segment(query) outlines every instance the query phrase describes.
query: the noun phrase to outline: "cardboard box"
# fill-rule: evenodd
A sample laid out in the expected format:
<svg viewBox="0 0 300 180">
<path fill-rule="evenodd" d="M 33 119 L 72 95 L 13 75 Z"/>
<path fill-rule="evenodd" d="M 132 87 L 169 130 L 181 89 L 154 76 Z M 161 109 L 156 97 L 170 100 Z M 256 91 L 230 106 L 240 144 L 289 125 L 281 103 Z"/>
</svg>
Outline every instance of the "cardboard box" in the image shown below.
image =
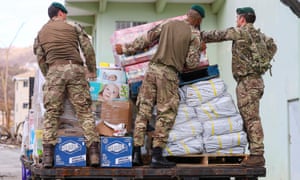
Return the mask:
<svg viewBox="0 0 300 180">
<path fill-rule="evenodd" d="M 90 90 L 91 96 L 93 101 L 102 101 L 100 102 L 115 100 L 128 100 L 129 96 L 129 85 L 127 84 L 118 83 L 108 82 L 104 83 L 99 81 L 89 81 L 90 86 Z"/>
<path fill-rule="evenodd" d="M 67 137 L 61 136 L 63 137 L 58 137 L 58 142 L 55 147 L 55 151 L 54 164 L 55 167 L 76 166 L 82 167 L 86 166 L 86 146 L 84 137 Z"/>
<path fill-rule="evenodd" d="M 124 123 L 127 130 L 127 132 L 131 132 L 132 128 L 132 111 L 133 105 L 131 101 L 108 101 L 110 102 L 106 102 L 102 103 L 101 112 L 101 120 L 104 121 L 108 122 L 109 124 L 118 125 L 122 123 Z M 97 126 L 97 131 L 102 135 L 108 136 L 112 136 L 112 133 L 114 133 L 113 129 L 108 127 L 102 122 L 100 122 Z"/>
<path fill-rule="evenodd" d="M 132 150 L 133 146 L 132 141 L 132 137 L 101 137 L 101 152 L 100 150 L 101 156 L 101 167 L 132 167 Z"/>
</svg>

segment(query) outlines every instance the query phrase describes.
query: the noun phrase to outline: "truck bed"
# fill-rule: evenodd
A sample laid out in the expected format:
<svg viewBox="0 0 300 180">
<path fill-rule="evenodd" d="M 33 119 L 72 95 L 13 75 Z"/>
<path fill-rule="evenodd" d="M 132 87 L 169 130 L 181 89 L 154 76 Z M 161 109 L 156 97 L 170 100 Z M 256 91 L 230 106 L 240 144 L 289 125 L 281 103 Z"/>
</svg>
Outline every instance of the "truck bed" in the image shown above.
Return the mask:
<svg viewBox="0 0 300 180">
<path fill-rule="evenodd" d="M 119 180 L 142 179 L 147 179 L 151 180 L 158 179 L 173 179 L 194 180 L 198 179 L 205 180 L 210 180 L 214 179 L 223 180 L 256 180 L 260 177 L 266 177 L 266 167 L 241 167 L 240 162 L 247 156 L 243 155 L 188 155 L 190 156 L 174 157 L 169 157 L 167 158 L 177 163 L 176 167 L 170 168 L 152 168 L 148 165 L 137 167 L 135 166 L 131 168 L 108 168 L 76 167 L 53 168 L 47 169 L 36 166 L 30 166 L 32 177 L 34 179 L 104 179 Z"/>
<path fill-rule="evenodd" d="M 173 168 L 165 168 L 157 169 L 147 166 L 128 168 L 102 168 L 80 167 L 73 167 L 55 168 L 47 169 L 35 167 L 31 168 L 34 179 L 85 179 L 83 178 L 92 179 L 132 179 L 197 179 L 201 178 L 212 179 L 228 179 L 235 178 L 248 180 L 249 179 L 253 180 L 266 175 L 266 169 L 263 167 L 248 168 L 242 167 L 238 165 L 178 165 Z"/>
</svg>

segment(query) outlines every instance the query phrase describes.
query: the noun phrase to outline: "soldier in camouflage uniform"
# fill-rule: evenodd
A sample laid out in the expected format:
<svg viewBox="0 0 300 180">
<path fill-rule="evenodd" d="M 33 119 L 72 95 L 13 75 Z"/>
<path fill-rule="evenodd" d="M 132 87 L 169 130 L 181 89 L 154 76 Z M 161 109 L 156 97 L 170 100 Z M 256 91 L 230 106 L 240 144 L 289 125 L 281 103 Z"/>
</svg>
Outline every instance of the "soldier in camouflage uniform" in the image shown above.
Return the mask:
<svg viewBox="0 0 300 180">
<path fill-rule="evenodd" d="M 236 10 L 237 14 L 237 28 L 232 27 L 222 31 L 215 30 L 206 32 L 201 32 L 201 38 L 206 42 L 218 42 L 232 40 L 232 70 L 233 76 L 237 83 L 236 91 L 239 110 L 244 122 L 244 126 L 247 133 L 249 145 L 250 155 L 248 159 L 242 162 L 243 166 L 265 166 L 264 151 L 264 146 L 263 142 L 264 136 L 261 120 L 259 113 L 259 102 L 263 95 L 264 91 L 264 83 L 262 77 L 262 73 L 260 73 L 253 67 L 255 53 L 259 52 L 252 52 L 251 48 L 252 44 L 252 39 L 251 34 L 257 34 L 259 33 L 262 38 L 259 43 L 265 43 L 267 48 L 268 54 L 274 55 L 277 49 L 277 48 L 272 38 L 268 37 L 255 28 L 253 24 L 255 22 L 256 16 L 253 8 L 249 7 L 239 8 Z"/>
<path fill-rule="evenodd" d="M 183 21 L 175 20 L 165 22 L 152 29 L 144 36 L 135 39 L 132 43 L 122 45 L 116 44 L 116 52 L 119 54 L 131 55 L 144 49 L 149 47 L 154 42 L 158 41 L 158 49 L 151 59 L 141 87 L 140 88 L 136 104 L 138 109 L 137 116 L 135 121 L 134 138 L 134 144 L 133 165 L 142 165 L 140 148 L 144 145 L 144 141 L 147 125 L 152 116 L 152 111 L 155 104 L 157 109 L 157 114 L 153 139 L 152 143 L 153 147 L 151 163 L 151 167 L 159 168 L 160 167 L 172 167 L 176 165 L 174 162 L 170 162 L 162 156 L 162 150 L 166 145 L 169 133 L 174 123 L 178 108 L 179 103 L 178 86 L 179 82 L 178 77 L 178 73 L 182 72 L 183 68 L 187 68 L 191 69 L 195 68 L 199 65 L 200 53 L 200 24 L 205 13 L 203 8 L 197 5 L 193 5 L 187 14 L 187 19 Z"/>
<path fill-rule="evenodd" d="M 62 4 L 54 2 L 48 7 L 48 13 L 50 20 L 43 26 L 35 40 L 34 45 L 34 53 L 37 57 L 39 66 L 46 80 L 43 89 L 44 97 L 43 102 L 46 110 L 43 123 L 44 128 L 43 135 L 43 166 L 49 168 L 53 166 L 53 159 L 54 147 L 57 142 L 57 130 L 59 117 L 63 112 L 63 103 L 66 96 L 73 105 L 80 124 L 83 129 L 88 149 L 89 165 L 94 166 L 99 165 L 99 138 L 95 130 L 95 122 L 91 110 L 91 98 L 89 90 L 89 85 L 87 80 L 83 61 L 81 58 L 79 48 L 80 47 L 86 59 L 86 65 L 89 71 L 87 77 L 92 78 L 96 78 L 96 63 L 94 50 L 86 33 L 78 24 L 66 22 L 66 18 L 67 10 Z"/>
</svg>

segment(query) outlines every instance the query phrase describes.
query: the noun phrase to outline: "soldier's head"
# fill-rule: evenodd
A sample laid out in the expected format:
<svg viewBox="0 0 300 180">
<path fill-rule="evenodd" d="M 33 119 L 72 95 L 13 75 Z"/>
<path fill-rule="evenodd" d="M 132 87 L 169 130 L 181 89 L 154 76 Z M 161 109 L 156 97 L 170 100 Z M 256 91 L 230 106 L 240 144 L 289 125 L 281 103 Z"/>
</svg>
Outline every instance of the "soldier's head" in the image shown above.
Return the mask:
<svg viewBox="0 0 300 180">
<path fill-rule="evenodd" d="M 66 15 L 68 12 L 64 5 L 61 5 L 63 4 L 57 2 L 53 2 L 53 4 L 52 2 L 48 9 L 48 15 L 51 20 L 53 17 L 57 17 L 58 16 L 64 18 L 62 19 L 66 19 Z"/>
<path fill-rule="evenodd" d="M 206 17 L 205 16 L 205 11 L 203 7 L 199 5 L 192 5 L 192 6 L 189 10 L 187 14 L 187 19 L 191 25 L 195 26 L 195 27 L 199 28 L 202 21 L 202 18 Z"/>
<path fill-rule="evenodd" d="M 254 9 L 250 7 L 244 7 L 242 8 L 238 8 L 236 9 L 237 17 L 237 25 L 238 27 L 242 26 L 247 23 L 254 23 L 256 19 L 256 17 Z"/>
</svg>

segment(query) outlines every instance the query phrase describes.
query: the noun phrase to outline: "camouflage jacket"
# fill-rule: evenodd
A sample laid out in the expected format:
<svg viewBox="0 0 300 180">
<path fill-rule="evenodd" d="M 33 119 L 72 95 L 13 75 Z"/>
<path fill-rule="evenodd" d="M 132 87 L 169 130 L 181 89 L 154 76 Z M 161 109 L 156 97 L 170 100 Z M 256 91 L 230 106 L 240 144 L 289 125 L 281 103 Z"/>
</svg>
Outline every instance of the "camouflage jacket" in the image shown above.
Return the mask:
<svg viewBox="0 0 300 180">
<path fill-rule="evenodd" d="M 83 54 L 85 59 L 85 63 L 88 69 L 92 73 L 96 73 L 96 64 L 95 53 L 89 38 L 87 34 L 79 24 L 68 22 L 62 20 L 56 19 L 50 20 L 42 27 L 34 41 L 33 51 L 37 58 L 39 66 L 44 76 L 47 74 L 49 65 L 50 65 L 57 61 L 67 60 L 76 61 L 83 64 L 83 61 L 81 57 L 80 50 L 81 50 Z"/>
<path fill-rule="evenodd" d="M 245 26 L 238 28 L 231 27 L 225 30 L 219 30 L 206 31 L 201 32 L 201 37 L 203 41 L 208 42 L 218 42 L 230 40 L 232 41 L 232 71 L 233 75 L 236 80 L 242 77 L 250 75 L 259 75 L 252 66 L 253 62 L 253 54 L 251 49 L 252 41 L 250 34 L 254 31 L 261 34 L 260 36 L 265 41 L 262 43 L 266 43 L 267 49 L 274 55 L 277 49 L 277 47 L 272 38 L 266 36 L 265 34 L 261 33 L 259 29 L 255 29 L 252 23 L 245 24 Z"/>
<path fill-rule="evenodd" d="M 143 52 L 145 50 L 158 43 L 158 48 L 156 52 L 153 56 L 151 60 L 152 62 L 159 63 L 174 67 L 178 72 L 182 72 L 183 68 L 191 69 L 196 68 L 199 64 L 200 54 L 201 50 L 200 33 L 199 29 L 189 25 L 187 21 L 170 20 L 162 23 L 150 30 L 146 34 L 135 39 L 132 43 L 128 43 L 123 46 L 123 53 L 126 55 L 133 55 L 139 52 Z M 180 36 L 177 35 L 180 34 Z"/>
</svg>

